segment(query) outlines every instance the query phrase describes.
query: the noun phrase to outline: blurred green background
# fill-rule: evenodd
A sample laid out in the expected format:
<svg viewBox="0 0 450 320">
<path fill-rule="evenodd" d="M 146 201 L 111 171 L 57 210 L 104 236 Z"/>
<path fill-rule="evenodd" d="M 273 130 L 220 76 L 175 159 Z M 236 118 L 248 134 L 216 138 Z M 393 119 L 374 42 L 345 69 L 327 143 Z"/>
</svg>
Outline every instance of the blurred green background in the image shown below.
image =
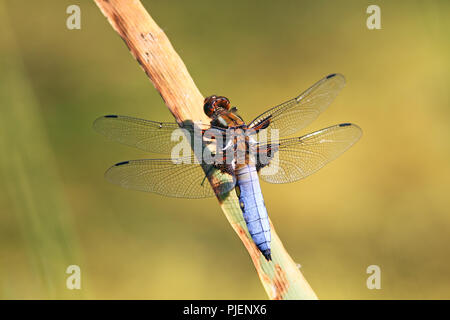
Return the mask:
<svg viewBox="0 0 450 320">
<path fill-rule="evenodd" d="M 262 185 L 267 209 L 287 250 L 295 260 L 320 299 L 450 299 L 450 167 L 449 93 L 450 75 L 450 3 L 446 1 L 178 1 L 149 0 L 143 2 L 157 23 L 161 26 L 184 61 L 202 93 L 227 95 L 246 120 L 296 95 L 327 74 L 339 71 L 347 77 L 347 85 L 330 108 L 303 133 L 341 122 L 354 122 L 363 128 L 363 138 L 345 154 L 309 178 L 291 185 Z M 115 113 L 162 121 L 173 121 L 161 98 L 93 1 L 57 0 L 50 1 L 0 0 L 0 298 L 203 299 L 263 299 L 267 298 L 246 251 L 224 217 L 216 200 L 184 200 L 125 190 L 104 181 L 102 172 L 118 161 L 150 157 L 141 152 L 109 141 L 92 130 L 92 121 L 100 115 Z M 81 266 L 82 290 L 66 290 L 66 267 L 72 263 Z M 73 3 L 81 6 L 81 30 L 66 29 L 66 8 Z M 366 29 L 366 9 L 371 4 L 380 5 L 382 30 Z M 366 284 L 368 265 L 381 266 L 381 290 L 368 290 Z"/>
</svg>

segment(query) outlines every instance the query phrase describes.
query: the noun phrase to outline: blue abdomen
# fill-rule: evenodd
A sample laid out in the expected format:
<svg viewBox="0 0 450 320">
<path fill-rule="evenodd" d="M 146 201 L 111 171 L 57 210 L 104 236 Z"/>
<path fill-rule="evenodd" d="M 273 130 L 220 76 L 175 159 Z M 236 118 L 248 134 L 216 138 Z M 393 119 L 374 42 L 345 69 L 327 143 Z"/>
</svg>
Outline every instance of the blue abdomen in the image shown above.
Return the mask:
<svg viewBox="0 0 450 320">
<path fill-rule="evenodd" d="M 267 211 L 264 202 L 260 186 L 257 172 L 255 166 L 247 165 L 236 171 L 237 185 L 240 190 L 239 199 L 242 212 L 250 234 L 254 242 L 267 260 L 271 260 L 271 253 L 270 244 L 271 240 L 270 227 Z"/>
</svg>

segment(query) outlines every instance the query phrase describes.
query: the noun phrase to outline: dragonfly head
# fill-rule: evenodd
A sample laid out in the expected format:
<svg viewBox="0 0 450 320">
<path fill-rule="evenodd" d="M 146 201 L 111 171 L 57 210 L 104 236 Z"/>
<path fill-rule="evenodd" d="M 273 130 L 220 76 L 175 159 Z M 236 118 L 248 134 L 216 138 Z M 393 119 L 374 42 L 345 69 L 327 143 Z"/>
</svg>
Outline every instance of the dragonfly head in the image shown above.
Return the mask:
<svg viewBox="0 0 450 320">
<path fill-rule="evenodd" d="M 230 108 L 230 102 L 226 97 L 213 95 L 206 98 L 205 97 L 204 104 L 204 111 L 207 116 L 211 118 L 222 111 L 228 111 Z"/>
</svg>

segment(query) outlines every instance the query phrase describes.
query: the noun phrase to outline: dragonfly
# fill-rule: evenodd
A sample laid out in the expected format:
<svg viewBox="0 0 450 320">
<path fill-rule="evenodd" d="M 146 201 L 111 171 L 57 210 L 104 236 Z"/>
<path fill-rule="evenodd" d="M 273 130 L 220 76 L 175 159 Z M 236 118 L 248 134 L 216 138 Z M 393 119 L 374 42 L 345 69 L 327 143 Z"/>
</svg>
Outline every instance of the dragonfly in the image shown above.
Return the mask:
<svg viewBox="0 0 450 320">
<path fill-rule="evenodd" d="M 277 184 L 294 182 L 309 176 L 340 155 L 360 139 L 362 132 L 359 126 L 351 123 L 341 123 L 299 137 L 289 137 L 313 122 L 331 103 L 345 85 L 345 77 L 340 74 L 330 74 L 317 82 L 301 94 L 279 105 L 272 107 L 247 124 L 239 114 L 236 107 L 232 107 L 228 98 L 214 95 L 205 98 L 203 109 L 211 122 L 203 124 L 187 123 L 183 124 L 153 121 L 118 115 L 108 115 L 98 118 L 94 123 L 94 130 L 113 140 L 149 152 L 164 155 L 162 158 L 133 160 L 117 163 L 106 171 L 105 177 L 108 181 L 126 188 L 173 197 L 189 198 L 224 197 L 235 191 L 249 233 L 256 246 L 267 261 L 272 261 L 270 224 L 260 185 L 260 179 L 266 182 Z M 173 139 L 173 133 L 181 128 L 189 135 L 197 131 L 201 143 L 200 150 L 213 149 L 214 162 L 201 159 L 203 152 L 186 155 L 173 156 L 174 147 L 180 143 L 180 139 Z M 188 144 L 192 144 L 192 136 L 183 141 Z M 211 130 L 215 132 L 208 137 L 204 134 Z M 234 130 L 233 134 L 229 134 L 229 130 Z"/>
</svg>

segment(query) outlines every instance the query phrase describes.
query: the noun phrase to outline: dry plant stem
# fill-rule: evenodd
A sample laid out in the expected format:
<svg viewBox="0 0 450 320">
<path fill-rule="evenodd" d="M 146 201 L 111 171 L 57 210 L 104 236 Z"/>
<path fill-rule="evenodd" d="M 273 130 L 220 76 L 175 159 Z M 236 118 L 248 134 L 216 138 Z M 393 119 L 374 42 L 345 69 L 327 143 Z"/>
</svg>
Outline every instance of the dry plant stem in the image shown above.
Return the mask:
<svg viewBox="0 0 450 320">
<path fill-rule="evenodd" d="M 143 69 L 148 76 L 179 124 L 188 121 L 209 123 L 209 120 L 203 112 L 202 107 L 204 98 L 197 88 L 181 59 L 175 51 L 164 32 L 161 30 L 138 0 L 94 0 L 115 30 L 119 34 Z M 267 262 L 256 247 L 249 234 L 241 213 L 238 200 L 234 192 L 225 198 L 219 198 L 219 202 L 225 215 L 247 249 L 256 268 L 259 277 L 270 299 L 318 299 L 295 263 L 286 252 L 272 225 L 272 242 L 273 262 Z"/>
</svg>

